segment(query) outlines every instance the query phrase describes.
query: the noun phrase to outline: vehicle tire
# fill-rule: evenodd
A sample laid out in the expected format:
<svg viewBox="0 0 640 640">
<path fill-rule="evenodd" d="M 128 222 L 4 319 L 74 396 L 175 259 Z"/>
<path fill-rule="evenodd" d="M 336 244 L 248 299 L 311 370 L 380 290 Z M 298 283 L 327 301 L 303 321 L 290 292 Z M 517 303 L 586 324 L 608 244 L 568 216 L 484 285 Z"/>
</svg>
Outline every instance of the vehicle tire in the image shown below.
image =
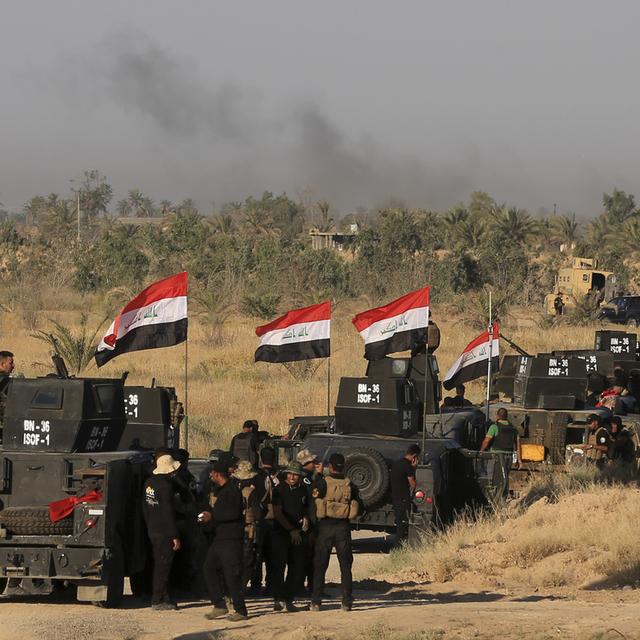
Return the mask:
<svg viewBox="0 0 640 640">
<path fill-rule="evenodd" d="M 345 474 L 358 489 L 361 501 L 365 507 L 370 507 L 383 500 L 389 490 L 389 469 L 384 458 L 378 451 L 368 448 L 357 448 L 345 453 Z"/>
<path fill-rule="evenodd" d="M 549 461 L 553 464 L 565 464 L 567 428 L 566 425 L 549 425 L 548 445 Z"/>
<path fill-rule="evenodd" d="M 638 325 L 638 319 L 636 318 L 631 318 L 627 319 L 626 325 L 631 328 L 636 328 Z"/>
<path fill-rule="evenodd" d="M 73 535 L 73 518 L 70 516 L 54 523 L 50 521 L 48 507 L 8 507 L 0 511 L 0 523 L 6 528 L 8 533 L 16 535 Z"/>
</svg>

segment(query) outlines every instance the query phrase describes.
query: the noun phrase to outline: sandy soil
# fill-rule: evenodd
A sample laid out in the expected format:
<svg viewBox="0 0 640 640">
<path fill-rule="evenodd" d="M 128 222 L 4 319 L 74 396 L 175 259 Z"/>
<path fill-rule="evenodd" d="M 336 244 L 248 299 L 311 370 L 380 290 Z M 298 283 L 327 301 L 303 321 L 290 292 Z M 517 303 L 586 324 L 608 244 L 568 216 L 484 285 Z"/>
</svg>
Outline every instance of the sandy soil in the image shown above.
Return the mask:
<svg viewBox="0 0 640 640">
<path fill-rule="evenodd" d="M 126 597 L 123 609 L 107 610 L 75 602 L 63 594 L 55 598 L 0 601 L 0 639 L 49 640 L 64 638 L 102 640 L 128 639 L 143 640 L 191 640 L 261 638 L 273 640 L 318 640 L 348 638 L 380 640 L 386 639 L 487 638 L 583 638 L 587 639 L 640 638 L 640 589 L 591 591 L 554 591 L 533 593 L 518 589 L 486 591 L 469 584 L 455 583 L 423 585 L 413 584 L 392 585 L 383 581 L 365 580 L 356 584 L 356 605 L 351 613 L 341 612 L 336 584 L 326 590 L 337 598 L 326 601 L 326 609 L 319 613 L 303 612 L 291 614 L 272 613 L 270 599 L 250 599 L 248 603 L 251 618 L 245 623 L 210 622 L 203 617 L 209 606 L 206 602 L 184 601 L 178 612 L 152 612 L 147 606 L 131 597 Z M 361 574 L 378 554 L 372 553 L 372 540 L 361 540 L 355 562 Z M 332 565 L 330 578 L 337 579 L 336 566 Z"/>
</svg>

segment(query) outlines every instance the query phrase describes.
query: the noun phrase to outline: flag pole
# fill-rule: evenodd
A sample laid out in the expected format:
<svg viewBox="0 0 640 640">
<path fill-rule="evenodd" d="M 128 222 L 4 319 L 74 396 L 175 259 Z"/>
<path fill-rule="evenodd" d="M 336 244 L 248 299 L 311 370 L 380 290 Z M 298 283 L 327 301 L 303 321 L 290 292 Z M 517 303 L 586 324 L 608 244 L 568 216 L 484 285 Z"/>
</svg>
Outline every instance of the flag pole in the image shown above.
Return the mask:
<svg viewBox="0 0 640 640">
<path fill-rule="evenodd" d="M 184 441 L 184 449 L 188 449 L 189 435 L 188 416 L 189 418 L 188 405 L 188 333 L 185 340 L 184 359 L 184 428 L 185 426 L 184 433 L 185 434 Z"/>
<path fill-rule="evenodd" d="M 489 290 L 489 315 L 488 334 L 489 346 L 488 357 L 487 374 L 486 397 L 486 417 L 489 421 L 489 407 L 490 399 L 491 377 L 491 367 L 492 355 L 493 337 L 492 314 L 492 292 Z"/>
<path fill-rule="evenodd" d="M 327 425 L 329 420 L 330 415 L 331 397 L 331 355 L 327 359 L 328 366 L 327 367 Z"/>
</svg>

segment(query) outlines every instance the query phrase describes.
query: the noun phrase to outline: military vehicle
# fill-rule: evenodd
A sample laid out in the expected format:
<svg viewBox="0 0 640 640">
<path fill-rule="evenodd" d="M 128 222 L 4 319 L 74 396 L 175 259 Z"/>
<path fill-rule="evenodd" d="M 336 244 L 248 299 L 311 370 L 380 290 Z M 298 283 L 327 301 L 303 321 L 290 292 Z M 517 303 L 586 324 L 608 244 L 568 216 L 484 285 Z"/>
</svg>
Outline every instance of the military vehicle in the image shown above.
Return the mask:
<svg viewBox="0 0 640 640">
<path fill-rule="evenodd" d="M 500 370 L 494 380 L 493 391 L 505 399 L 490 403 L 490 417 L 494 419 L 499 407 L 505 407 L 513 424 L 519 427 L 523 444 L 537 445 L 539 454 L 533 446 L 534 458 L 529 462 L 544 462 L 552 464 L 565 464 L 567 446 L 582 443 L 588 415 L 594 413 L 605 417 L 612 414 L 609 409 L 595 406 L 598 395 L 613 385 L 614 369 L 622 368 L 628 376 L 631 395 L 640 399 L 640 364 L 638 360 L 636 335 L 617 331 L 595 331 L 594 349 L 570 350 L 559 350 L 544 354 L 530 355 L 522 350 L 520 354 L 503 356 Z M 638 407 L 621 401 L 615 409 L 616 413 L 625 414 L 623 421 L 633 427 L 640 422 L 640 416 L 636 415 Z"/>
<path fill-rule="evenodd" d="M 424 450 L 416 472 L 418 487 L 414 497 L 414 510 L 411 516 L 410 529 L 412 538 L 420 531 L 450 522 L 458 511 L 473 505 L 484 504 L 503 495 L 506 489 L 504 458 L 498 454 L 478 451 L 486 430 L 486 419 L 481 410 L 472 408 L 440 412 L 441 394 L 438 363 L 434 353 L 439 345 L 439 332 L 436 325 L 430 325 L 426 350 L 407 357 L 388 357 L 368 363 L 365 376 L 360 378 L 344 377 L 340 380 L 334 416 L 306 416 L 292 418 L 287 438 L 266 440 L 265 444 L 278 450 L 279 464 L 285 464 L 302 448 L 307 448 L 326 461 L 333 451 L 345 454 L 345 473 L 358 488 L 366 511 L 352 523 L 354 528 L 390 531 L 395 530 L 395 519 L 391 502 L 389 472 L 392 462 L 402 457 L 411 443 L 418 443 Z"/>
<path fill-rule="evenodd" d="M 576 257 L 573 260 L 572 266 L 560 269 L 557 276 L 553 292 L 546 295 L 544 303 L 545 312 L 550 315 L 556 315 L 554 303 L 557 297 L 561 298 L 563 306 L 563 312 L 575 308 L 577 300 L 587 295 L 595 295 L 599 302 L 613 298 L 616 293 L 617 278 L 615 273 L 598 269 L 597 259 Z"/>
<path fill-rule="evenodd" d="M 125 379 L 74 378 L 54 376 L 31 379 L 12 379 L 6 401 L 0 456 L 0 590 L 5 596 L 50 593 L 58 583 L 76 585 L 77 599 L 116 607 L 122 596 L 125 576 L 129 576 L 134 593 L 144 572 L 149 552 L 147 537 L 141 510 L 143 485 L 153 466 L 152 448 L 178 445 L 181 407 L 172 388 L 125 386 Z M 50 516 L 50 505 L 62 500 L 70 513 L 54 522 Z M 84 501 L 89 494 L 93 501 Z"/>
<path fill-rule="evenodd" d="M 613 324 L 623 324 L 629 327 L 636 327 L 640 326 L 640 296 L 634 295 L 624 295 L 616 297 L 601 305 L 598 315 L 598 319 L 606 321 Z"/>
</svg>

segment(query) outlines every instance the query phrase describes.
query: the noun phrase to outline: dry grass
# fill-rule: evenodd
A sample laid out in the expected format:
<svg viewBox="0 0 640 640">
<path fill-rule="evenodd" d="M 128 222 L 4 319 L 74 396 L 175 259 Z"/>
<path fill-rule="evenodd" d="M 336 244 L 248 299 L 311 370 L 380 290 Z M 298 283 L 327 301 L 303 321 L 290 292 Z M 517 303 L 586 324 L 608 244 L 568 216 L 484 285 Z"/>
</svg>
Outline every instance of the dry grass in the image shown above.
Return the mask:
<svg viewBox="0 0 640 640">
<path fill-rule="evenodd" d="M 418 549 L 401 549 L 377 569 L 414 580 L 440 582 L 463 580 L 492 588 L 517 584 L 526 584 L 536 588 L 636 585 L 640 580 L 640 548 L 638 544 L 637 523 L 640 516 L 640 490 L 637 485 L 612 484 L 590 479 L 582 471 L 576 474 L 550 476 L 531 488 L 529 495 L 521 504 L 499 509 L 494 513 L 480 515 L 477 519 L 463 517 L 445 531 L 431 534 Z"/>
<path fill-rule="evenodd" d="M 322 363 L 312 380 L 295 379 L 284 366 L 253 362 L 253 356 L 257 343 L 254 331 L 257 321 L 236 314 L 226 320 L 216 341 L 211 340 L 211 329 L 205 315 L 191 314 L 189 349 L 189 384 L 190 448 L 195 455 L 206 453 L 211 447 L 226 444 L 246 418 L 255 418 L 272 433 L 286 432 L 289 418 L 295 415 L 326 413 L 326 363 Z M 0 314 L 0 327 L 3 337 L 0 347 L 15 352 L 17 357 L 17 371 L 26 375 L 42 374 L 45 370 L 36 363 L 48 362 L 47 346 L 30 336 L 34 326 L 46 330 L 53 320 L 72 326 L 79 325 L 82 310 L 92 310 L 88 325 L 91 329 L 104 315 L 109 302 L 98 296 L 80 299 L 63 290 L 54 297 L 38 293 L 39 308 L 37 319 L 26 321 L 18 306 Z M 183 396 L 184 364 L 184 348 L 179 347 L 124 355 L 107 364 L 97 373 L 94 366 L 87 371 L 89 375 L 118 376 L 127 369 L 130 373 L 129 381 L 133 383 L 149 383 L 154 376 L 159 384 L 174 385 Z M 503 329 L 507 335 L 532 353 L 553 348 L 573 348 L 589 346 L 593 343 L 593 328 L 560 327 L 542 330 L 539 310 L 521 309 L 513 313 L 514 321 Z M 342 376 L 358 376 L 364 373 L 363 345 L 350 320 L 354 314 L 367 306 L 366 302 L 351 301 L 338 305 L 334 312 L 331 406 L 335 403 L 338 379 Z M 463 323 L 460 315 L 453 308 L 440 305 L 433 308 L 433 317 L 441 326 L 442 344 L 437 353 L 442 371 L 446 370 L 477 332 Z M 477 402 L 484 396 L 483 382 L 477 381 L 468 385 L 468 395 Z"/>
</svg>

